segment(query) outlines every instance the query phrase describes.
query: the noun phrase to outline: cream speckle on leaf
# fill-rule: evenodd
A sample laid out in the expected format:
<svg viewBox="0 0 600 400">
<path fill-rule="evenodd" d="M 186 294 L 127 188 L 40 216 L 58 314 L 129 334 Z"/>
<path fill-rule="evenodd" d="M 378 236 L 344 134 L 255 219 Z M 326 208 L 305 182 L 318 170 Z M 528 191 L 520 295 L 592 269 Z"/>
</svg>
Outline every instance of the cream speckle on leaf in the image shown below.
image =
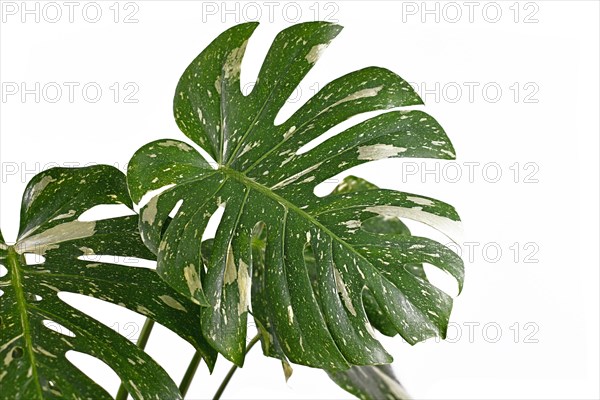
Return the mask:
<svg viewBox="0 0 600 400">
<path fill-rule="evenodd" d="M 358 160 L 378 160 L 396 156 L 405 152 L 408 148 L 401 147 L 397 147 L 392 145 L 386 144 L 376 144 L 374 145 L 362 146 L 358 148 Z"/>
<path fill-rule="evenodd" d="M 197 340 L 185 325 L 183 315 L 175 318 L 172 306 L 184 308 L 192 304 L 167 285 L 154 270 L 114 264 L 103 259 L 90 263 L 88 258 L 98 251 L 103 255 L 152 259 L 152 255 L 139 238 L 138 217 L 134 215 L 109 217 L 98 221 L 74 220 L 97 205 L 129 203 L 124 173 L 113 167 L 98 165 L 84 168 L 52 168 L 37 175 L 28 185 L 24 197 L 21 226 L 16 244 L 8 246 L 0 233 L 0 261 L 10 272 L 8 284 L 3 287 L 1 311 L 3 337 L 13 338 L 0 345 L 0 359 L 10 360 L 12 364 L 7 374 L 1 371 L 2 397 L 36 399 L 51 397 L 78 398 L 84 393 L 99 398 L 105 396 L 85 373 L 74 368 L 69 357 L 71 351 L 89 353 L 92 348 L 97 358 L 119 372 L 122 379 L 136 385 L 140 398 L 179 398 L 178 389 L 167 374 L 145 353 L 127 338 L 73 306 L 69 295 L 88 296 L 126 308 L 154 319 L 199 348 Z M 37 189 L 57 197 L 58 201 L 48 197 L 38 197 L 34 205 L 27 207 L 27 198 L 37 184 Z M 128 361 L 123 366 L 123 360 L 135 360 L 135 369 Z M 44 256 L 32 258 L 26 257 L 33 254 Z M 212 358 L 206 353 L 210 364 Z"/>
<path fill-rule="evenodd" d="M 89 237 L 94 235 L 95 231 L 96 222 L 92 221 L 88 222 L 76 221 L 72 221 L 63 224 L 57 225 L 43 232 L 31 236 L 25 237 L 18 242 L 15 246 L 18 252 L 22 254 L 29 253 L 44 255 L 47 249 L 52 248 L 57 248 L 60 243 Z"/>
<path fill-rule="evenodd" d="M 168 140 L 166 141 L 161 142 L 157 145 L 164 147 L 175 147 L 180 149 L 181 150 L 188 152 L 193 150 L 193 147 L 190 146 L 182 142 L 172 140 Z"/>
<path fill-rule="evenodd" d="M 313 64 L 317 61 L 322 53 L 328 46 L 328 44 L 318 44 L 314 46 L 313 46 L 305 57 L 307 62 Z"/>
<path fill-rule="evenodd" d="M 190 264 L 184 268 L 184 273 L 185 279 L 189 289 L 191 295 L 194 296 L 197 291 L 201 289 L 201 284 L 197 269 L 194 264 Z"/>
<path fill-rule="evenodd" d="M 241 24 L 226 31 L 189 65 L 176 90 L 187 95 L 174 97 L 174 109 L 178 125 L 185 135 L 211 157 L 209 162 L 197 151 L 161 150 L 153 143 L 141 148 L 130 162 L 129 187 L 134 203 L 166 181 L 174 185 L 158 195 L 160 207 L 142 213 L 141 233 L 151 248 L 158 250 L 160 275 L 183 295 L 190 297 L 191 265 L 204 264 L 201 285 L 192 285 L 202 306 L 201 331 L 214 349 L 239 366 L 244 362 L 248 317 L 253 318 L 263 334 L 263 349 L 268 355 L 314 367 L 344 370 L 354 364 L 385 364 L 391 359 L 369 328 L 383 329 L 378 319 L 386 319 L 390 335 L 398 334 L 412 344 L 443 332 L 450 316 L 451 300 L 420 277 L 424 259 L 462 282 L 462 263 L 439 243 L 412 236 L 400 218 L 412 218 L 445 231 L 460 223 L 455 210 L 446 203 L 375 186 L 360 179 L 346 180 L 329 195 L 318 196 L 319 185 L 336 179 L 361 164 L 393 157 L 444 158 L 453 149 L 442 127 L 431 117 L 419 110 L 393 110 L 423 104 L 409 83 L 385 68 L 368 67 L 345 75 L 325 85 L 281 123 L 277 122 L 284 106 L 342 27 L 324 22 L 311 22 L 290 26 L 275 38 L 250 92 L 238 84 L 243 55 L 256 24 Z M 184 214 L 168 214 L 168 210 L 183 199 Z M 369 117 L 351 126 L 352 117 Z M 147 154 L 157 154 L 151 163 Z"/>
<path fill-rule="evenodd" d="M 179 302 L 172 297 L 168 295 L 162 295 L 158 297 L 165 303 L 165 304 L 174 309 L 182 311 L 187 312 L 187 309 Z"/>
</svg>

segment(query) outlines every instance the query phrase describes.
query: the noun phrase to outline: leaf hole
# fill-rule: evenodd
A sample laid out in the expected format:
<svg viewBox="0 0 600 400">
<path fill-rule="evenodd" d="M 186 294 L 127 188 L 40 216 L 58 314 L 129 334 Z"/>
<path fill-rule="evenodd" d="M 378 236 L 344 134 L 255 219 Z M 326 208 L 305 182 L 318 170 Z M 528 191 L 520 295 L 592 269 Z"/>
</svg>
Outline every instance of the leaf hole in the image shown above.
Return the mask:
<svg viewBox="0 0 600 400">
<path fill-rule="evenodd" d="M 70 306 L 84 313 L 120 334 L 134 343 L 140 328 L 142 326 L 144 317 L 140 314 L 128 309 L 123 305 L 119 305 L 100 299 L 77 293 L 67 292 L 59 292 L 58 297 L 64 302 Z"/>
<path fill-rule="evenodd" d="M 267 25 L 255 30 L 248 41 L 245 53 L 242 58 L 240 70 L 240 90 L 244 96 L 250 95 L 256 83 L 260 69 L 272 44 L 274 33 L 270 31 L 276 31 L 276 29 L 270 29 Z"/>
<path fill-rule="evenodd" d="M 313 190 L 313 194 L 318 197 L 324 197 L 330 194 L 338 185 L 342 181 L 344 176 L 348 174 L 347 172 L 343 172 L 343 173 L 327 179 L 319 183 L 315 186 Z"/>
<path fill-rule="evenodd" d="M 401 221 L 409 228 L 412 235 L 415 236 L 426 237 L 445 245 L 456 252 L 454 248 L 447 246 L 448 240 L 448 236 L 443 233 L 434 227 L 426 224 L 422 222 L 414 220 L 407 217 L 405 218 L 401 218 Z"/>
<path fill-rule="evenodd" d="M 431 284 L 453 297 L 458 296 L 458 284 L 454 277 L 453 277 L 448 273 L 430 264 L 424 263 L 423 268 L 427 277 Z"/>
<path fill-rule="evenodd" d="M 95 357 L 85 353 L 69 350 L 65 355 L 68 361 L 97 383 L 99 385 L 108 392 L 116 395 L 119 386 L 121 381 L 115 371 L 103 361 Z"/>
<path fill-rule="evenodd" d="M 103 263 L 107 264 L 118 265 L 129 267 L 133 267 L 155 269 L 156 267 L 156 261 L 135 257 L 112 255 L 102 255 L 90 254 L 88 255 L 84 255 L 77 257 L 78 260 L 87 261 L 90 263 L 85 266 L 88 268 L 94 268 L 98 267 Z"/>
<path fill-rule="evenodd" d="M 215 237 L 217 229 L 221 221 L 224 214 L 225 209 L 225 205 L 219 205 L 219 206 L 211 216 L 203 233 L 201 241 L 203 242 L 208 239 L 212 239 Z"/>
<path fill-rule="evenodd" d="M 2 264 L 0 264 L 0 278 L 6 276 L 8 273 L 8 269 Z"/>
<path fill-rule="evenodd" d="M 149 203 L 150 200 L 164 192 L 169 189 L 175 186 L 175 184 L 169 184 L 157 189 L 146 192 L 141 198 L 137 205 L 134 205 L 134 210 L 139 213 L 140 209 L 142 208 Z"/>
<path fill-rule="evenodd" d="M 296 151 L 296 155 L 300 155 L 308 152 L 316 148 L 330 139 L 350 128 L 374 116 L 382 113 L 382 111 L 372 111 L 352 116 L 352 117 L 332 127 L 317 137 L 302 146 Z"/>
<path fill-rule="evenodd" d="M 177 214 L 183 203 L 183 201 L 181 198 L 174 206 L 170 213 L 169 214 L 168 213 L 169 217 L 174 218 Z"/>
<path fill-rule="evenodd" d="M 50 330 L 69 337 L 75 337 L 76 335 L 71 331 L 62 325 L 54 321 L 44 319 L 42 322 L 44 326 Z"/>
<path fill-rule="evenodd" d="M 25 253 L 24 255 L 26 264 L 29 266 L 35 265 L 39 265 L 45 263 L 46 259 L 44 256 L 38 254 L 30 253 Z"/>
<path fill-rule="evenodd" d="M 195 350 L 191 344 L 186 341 L 181 339 L 178 335 L 163 325 L 155 323 L 150 337 L 144 351 L 160 365 L 173 366 L 173 360 L 185 360 L 193 354 Z M 175 381 L 179 381 L 184 371 L 176 368 L 167 368 L 167 374 Z M 168 346 L 164 345 L 168 342 Z M 134 369 L 136 367 L 132 365 Z M 202 364 L 207 365 L 203 362 Z"/>
<path fill-rule="evenodd" d="M 100 204 L 93 207 L 83 212 L 78 218 L 79 221 L 85 222 L 96 221 L 113 218 L 135 215 L 135 213 L 127 206 L 123 204 Z"/>
<path fill-rule="evenodd" d="M 315 95 L 322 90 L 325 85 L 339 77 L 337 74 L 333 74 L 330 69 L 316 67 L 309 70 L 287 98 L 284 104 L 277 113 L 274 123 L 276 126 L 284 123 L 298 111 L 303 108 L 308 101 Z M 324 57 L 329 57 L 333 59 L 335 56 L 335 51 L 328 47 L 327 51 L 321 52 L 316 59 L 320 60 Z"/>
</svg>

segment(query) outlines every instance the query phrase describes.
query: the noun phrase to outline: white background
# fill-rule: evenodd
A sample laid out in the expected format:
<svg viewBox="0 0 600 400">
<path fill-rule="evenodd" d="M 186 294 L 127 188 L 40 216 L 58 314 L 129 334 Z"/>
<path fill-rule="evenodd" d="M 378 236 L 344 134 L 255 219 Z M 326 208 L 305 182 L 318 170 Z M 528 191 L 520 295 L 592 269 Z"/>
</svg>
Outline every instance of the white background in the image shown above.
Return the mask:
<svg viewBox="0 0 600 400">
<path fill-rule="evenodd" d="M 139 1 L 127 6 L 121 1 L 116 24 L 113 1 L 99 2 L 103 16 L 94 24 L 94 9 L 79 3 L 69 23 L 68 7 L 58 1 L 63 18 L 52 24 L 56 11 L 39 2 L 39 23 L 34 15 L 23 15 L 22 3 L 2 1 L 3 11 L 9 2 L 18 7 L 17 14 L 3 13 L 0 48 L 3 95 L 1 106 L 1 229 L 9 242 L 16 238 L 21 192 L 34 173 L 48 167 L 108 163 L 123 169 L 135 150 L 149 141 L 165 137 L 185 140 L 173 121 L 171 106 L 175 85 L 184 68 L 218 33 L 238 22 L 254 18 L 260 9 L 262 23 L 251 40 L 243 63 L 242 84 L 253 80 L 275 33 L 295 22 L 298 10 L 302 21 L 327 18 L 346 26 L 302 84 L 301 98 L 286 105 L 285 117 L 312 95 L 313 89 L 349 71 L 371 65 L 389 68 L 420 87 L 426 106 L 422 108 L 438 119 L 454 143 L 458 155 L 457 163 L 385 160 L 352 171 L 384 187 L 428 195 L 454 204 L 463 219 L 466 233 L 464 247 L 467 277 L 463 293 L 456 299 L 447 343 L 433 340 L 411 347 L 398 338 L 382 340 L 394 356 L 397 375 L 415 398 L 430 399 L 598 399 L 599 395 L 598 135 L 599 5 L 596 1 L 479 2 L 440 2 L 300 2 L 284 7 L 285 3 L 227 3 L 228 15 L 222 3 Z M 298 366 L 287 384 L 277 361 L 265 358 L 255 349 L 224 395 L 229 398 L 349 398 L 320 371 Z M 150 340 L 148 350 L 179 382 L 193 349 L 166 329 L 157 329 Z M 79 300 L 78 306 L 132 338 L 144 319 L 120 307 Z M 211 397 L 230 364 L 221 358 L 212 377 L 202 364 L 188 397 L 196 399 Z M 79 357 L 76 362 L 115 394 L 118 383 L 116 375 L 92 360 Z M 7 95 L 6 89 L 25 84 L 30 90 L 40 83 L 39 103 L 33 95 Z M 90 82 L 104 90 L 98 102 L 83 98 L 82 87 Z M 52 104 L 54 83 L 41 90 L 52 81 L 63 88 L 62 99 Z M 79 83 L 71 103 L 65 82 Z M 123 19 L 133 11 L 138 22 L 124 23 Z M 116 81 L 121 89 L 115 104 L 113 85 Z M 134 104 L 124 100 L 137 87 Z"/>
</svg>

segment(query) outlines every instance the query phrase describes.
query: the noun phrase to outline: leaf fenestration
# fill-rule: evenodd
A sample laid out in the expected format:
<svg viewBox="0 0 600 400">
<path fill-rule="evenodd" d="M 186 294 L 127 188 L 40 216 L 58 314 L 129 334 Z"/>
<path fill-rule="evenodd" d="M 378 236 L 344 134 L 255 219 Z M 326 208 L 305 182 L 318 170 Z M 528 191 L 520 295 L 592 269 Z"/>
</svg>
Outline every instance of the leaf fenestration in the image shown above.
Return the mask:
<svg viewBox="0 0 600 400">
<path fill-rule="evenodd" d="M 104 204 L 123 204 L 131 206 L 123 173 L 110 165 L 71 169 L 54 168 L 36 175 L 27 186 L 23 197 L 20 229 L 17 244 L 8 246 L 0 234 L 0 261 L 9 271 L 0 280 L 0 287 L 3 291 L 0 336 L 0 380 L 3 398 L 41 399 L 46 398 L 112 398 L 106 391 L 68 361 L 65 354 L 71 350 L 88 354 L 104 362 L 116 372 L 133 398 L 180 399 L 179 391 L 166 372 L 145 353 L 124 337 L 91 317 L 63 302 L 57 295 L 62 292 L 78 293 L 120 305 L 159 322 L 175 332 L 201 351 L 210 367 L 214 365 L 216 354 L 197 330 L 200 320 L 199 307 L 170 287 L 151 269 L 125 266 L 88 258 L 96 255 L 154 259 L 154 255 L 145 247 L 139 236 L 137 215 L 91 221 L 81 221 L 79 217 L 94 206 Z M 47 328 L 44 320 L 59 328 L 54 330 Z M 27 261 L 25 255 L 31 255 L 35 261 Z"/>
<path fill-rule="evenodd" d="M 208 342 L 226 357 L 239 365 L 243 363 L 248 309 L 262 324 L 274 349 L 291 362 L 333 370 L 359 365 L 390 363 L 391 357 L 374 337 L 362 294 L 366 289 L 371 295 L 370 300 L 388 324 L 386 334 L 398 333 L 410 343 L 445 334 L 452 303 L 449 296 L 412 271 L 415 265 L 429 263 L 453 275 L 462 287 L 463 265 L 459 257 L 441 244 L 425 238 L 403 235 L 383 235 L 368 229 L 374 218 L 408 218 L 428 224 L 452 236 L 458 230 L 460 219 L 452 206 L 428 197 L 377 188 L 336 194 L 321 199 L 313 194 L 316 185 L 352 167 L 375 160 L 393 157 L 454 159 L 454 149 L 440 124 L 422 111 L 387 111 L 349 128 L 302 154 L 298 149 L 349 118 L 360 113 L 421 104 L 421 100 L 408 83 L 387 69 L 371 67 L 347 74 L 325 86 L 284 123 L 275 126 L 274 120 L 282 106 L 342 27 L 321 21 L 293 25 L 277 35 L 266 57 L 252 92 L 244 97 L 240 87 L 240 68 L 246 45 L 257 24 L 239 24 L 220 35 L 186 69 L 177 87 L 173 109 L 178 126 L 194 142 L 208 152 L 218 164 L 211 166 L 189 143 L 168 139 L 152 142 L 136 152 L 129 165 L 128 183 L 131 196 L 136 203 L 149 191 L 168 187 L 142 207 L 140 229 L 145 243 L 158 254 L 158 272 L 172 287 L 204 307 L 201 327 Z M 219 207 L 224 210 L 214 238 L 212 256 L 204 264 L 200 254 L 201 240 L 210 219 Z M 257 266 L 251 247 L 257 226 L 263 226 L 265 246 L 264 267 Z M 190 285 L 188 270 L 200 266 L 205 274 L 201 287 Z M 313 285 L 305 259 L 305 250 L 310 247 L 314 260 L 317 286 Z M 168 216 L 178 206 L 177 212 L 165 229 Z"/>
</svg>

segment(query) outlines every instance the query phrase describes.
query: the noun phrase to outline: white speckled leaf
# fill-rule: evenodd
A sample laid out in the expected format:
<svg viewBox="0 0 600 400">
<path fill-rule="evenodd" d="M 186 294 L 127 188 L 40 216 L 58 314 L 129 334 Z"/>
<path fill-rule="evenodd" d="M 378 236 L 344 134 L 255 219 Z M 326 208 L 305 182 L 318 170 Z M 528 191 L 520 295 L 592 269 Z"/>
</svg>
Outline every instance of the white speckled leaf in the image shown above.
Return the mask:
<svg viewBox="0 0 600 400">
<path fill-rule="evenodd" d="M 395 375 L 390 365 L 378 365 L 374 366 L 355 366 L 345 371 L 327 372 L 331 379 L 342 388 L 362 400 L 370 400 L 374 399 L 381 400 L 409 400 L 410 396 L 406 392 L 395 376 Z"/>
<path fill-rule="evenodd" d="M 121 305 L 157 321 L 174 331 L 202 352 L 210 366 L 214 365 L 216 354 L 195 328 L 200 322 L 199 307 L 166 284 L 153 270 L 80 259 L 84 255 L 108 255 L 122 257 L 155 258 L 140 241 L 137 215 L 85 222 L 78 219 L 83 212 L 99 204 L 130 204 L 124 174 L 109 165 L 74 169 L 54 168 L 36 175 L 27 186 L 23 198 L 19 236 L 16 245 L 7 246 L 0 234 L 0 263 L 6 266 L 8 272 L 0 281 L 2 307 L 0 337 L 0 383 L 4 399 L 80 398 L 107 399 L 113 397 L 67 360 L 65 353 L 71 350 L 88 354 L 102 360 L 118 374 L 130 394 L 136 399 L 175 399 L 181 397 L 177 388 L 164 370 L 134 344 L 110 328 L 63 302 L 56 294 L 63 292 L 79 293 Z M 25 261 L 25 254 L 37 255 L 39 263 Z M 60 333 L 45 326 L 44 320 L 57 327 Z"/>
<path fill-rule="evenodd" d="M 454 150 L 440 124 L 422 111 L 389 111 L 353 126 L 301 155 L 297 150 L 348 118 L 366 112 L 421 104 L 421 100 L 406 81 L 384 68 L 369 67 L 346 75 L 328 84 L 286 121 L 276 126 L 273 120 L 290 95 L 316 62 L 319 55 L 340 31 L 342 27 L 321 21 L 293 25 L 277 35 L 260 70 L 256 85 L 247 97 L 240 92 L 240 67 L 246 45 L 257 24 L 239 24 L 220 35 L 186 69 L 175 92 L 174 111 L 178 126 L 190 139 L 209 153 L 218 164 L 214 169 L 191 145 L 175 140 L 160 140 L 141 147 L 129 163 L 128 182 L 133 201 L 139 202 L 147 192 L 169 186 L 142 208 L 140 229 L 146 245 L 158 254 L 158 272 L 172 287 L 203 306 L 202 329 L 207 341 L 226 357 L 239 365 L 243 363 L 248 309 L 257 315 L 256 304 L 263 303 L 262 318 L 268 318 L 270 337 L 291 362 L 329 369 L 345 369 L 350 366 L 386 363 L 392 359 L 373 335 L 361 294 L 366 287 L 396 331 L 412 343 L 445 333 L 451 298 L 408 270 L 409 266 L 428 262 L 452 274 L 462 286 L 462 261 L 446 247 L 425 238 L 380 235 L 360 228 L 374 217 L 399 217 L 422 221 L 451 235 L 456 233 L 460 218 L 452 207 L 437 200 L 395 191 L 376 189 L 317 198 L 313 192 L 316 185 L 356 165 L 388 157 L 454 158 Z M 219 207 L 225 209 L 217 230 L 210 259 L 203 264 L 200 254 L 200 242 L 210 218 Z M 264 269 L 255 268 L 251 248 L 256 226 L 264 226 L 265 258 Z M 312 285 L 303 253 L 310 244 L 315 259 L 318 288 Z M 178 206 L 177 212 L 167 227 L 168 215 Z M 195 277 L 203 277 L 201 286 Z"/>
<path fill-rule="evenodd" d="M 375 366 L 354 366 L 346 370 L 340 371 L 331 370 L 327 372 L 331 379 L 342 388 L 362 399 L 406 399 L 410 398 L 398 381 L 390 365 L 377 365 Z M 255 320 L 262 334 L 261 339 L 264 353 L 270 356 L 281 359 L 285 366 L 288 361 L 287 358 L 277 339 L 276 335 L 272 328 L 273 324 L 269 311 L 269 301 L 261 281 L 257 279 L 258 285 L 253 285 L 253 312 Z M 363 302 L 369 321 L 374 328 L 386 335 L 393 336 L 397 334 L 395 326 L 388 318 L 385 311 L 379 306 L 370 290 L 366 288 L 363 291 Z M 360 227 L 363 230 L 392 238 L 406 239 L 410 234 L 408 228 L 397 218 L 387 218 L 376 216 L 368 220 Z M 337 186 L 331 195 L 377 189 L 376 186 L 360 178 L 350 176 Z M 253 243 L 253 268 L 257 272 L 256 276 L 261 277 L 265 267 L 264 262 L 265 250 L 264 235 L 258 234 L 256 239 Z M 307 245 L 304 257 L 311 282 L 317 294 L 319 290 L 316 261 L 312 249 Z M 408 264 L 403 267 L 426 282 L 428 282 L 422 264 Z M 449 314 L 451 308 L 447 307 L 439 312 Z M 446 298 L 442 295 L 441 301 L 445 302 Z"/>
</svg>

